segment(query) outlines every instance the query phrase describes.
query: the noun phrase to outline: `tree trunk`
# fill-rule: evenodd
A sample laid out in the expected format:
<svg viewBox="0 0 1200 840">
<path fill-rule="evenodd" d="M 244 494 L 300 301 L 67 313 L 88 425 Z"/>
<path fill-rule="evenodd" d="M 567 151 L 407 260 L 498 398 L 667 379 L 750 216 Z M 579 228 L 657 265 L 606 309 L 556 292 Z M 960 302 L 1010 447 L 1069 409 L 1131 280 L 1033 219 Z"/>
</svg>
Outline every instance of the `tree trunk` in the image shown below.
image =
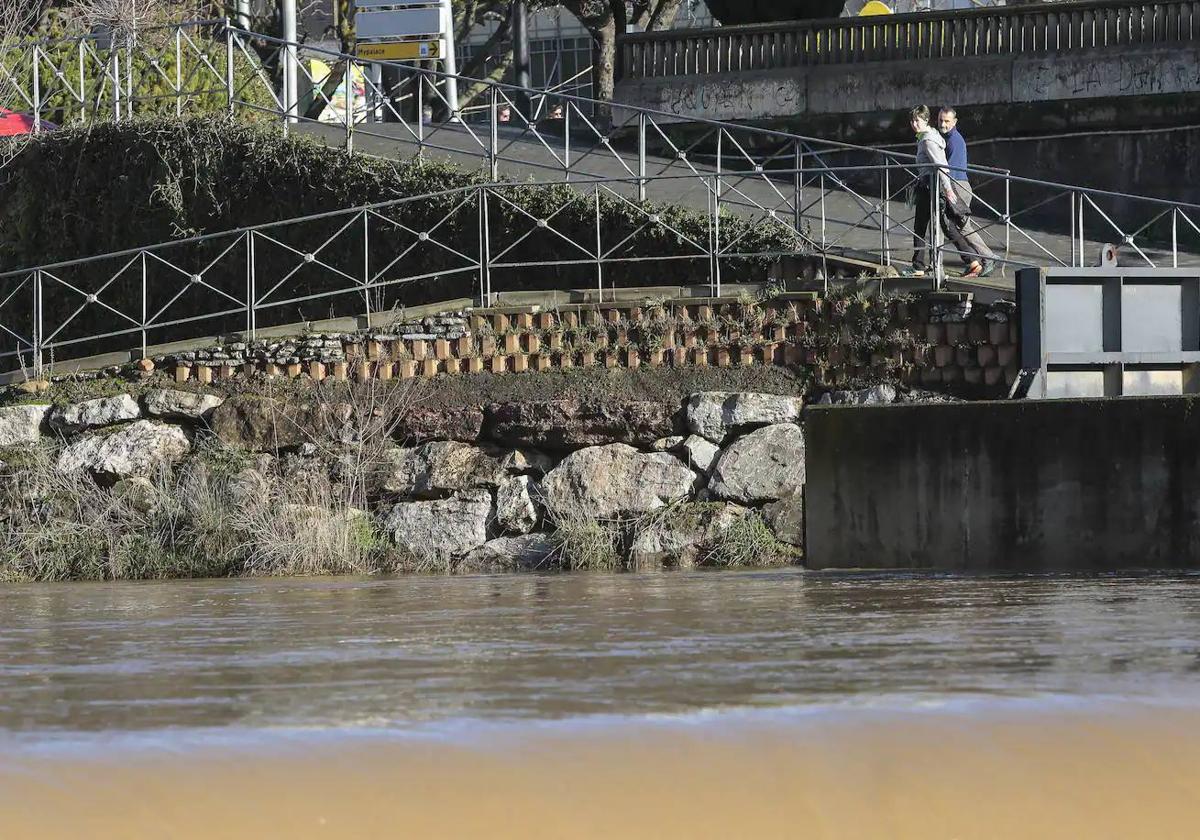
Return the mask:
<svg viewBox="0 0 1200 840">
<path fill-rule="evenodd" d="M 594 97 L 605 102 L 611 101 L 613 96 L 615 83 L 616 49 L 616 27 L 614 22 L 610 19 L 604 26 L 598 27 L 595 33 L 596 47 L 596 55 L 594 77 Z M 611 110 L 606 108 L 606 116 L 611 117 Z"/>
</svg>

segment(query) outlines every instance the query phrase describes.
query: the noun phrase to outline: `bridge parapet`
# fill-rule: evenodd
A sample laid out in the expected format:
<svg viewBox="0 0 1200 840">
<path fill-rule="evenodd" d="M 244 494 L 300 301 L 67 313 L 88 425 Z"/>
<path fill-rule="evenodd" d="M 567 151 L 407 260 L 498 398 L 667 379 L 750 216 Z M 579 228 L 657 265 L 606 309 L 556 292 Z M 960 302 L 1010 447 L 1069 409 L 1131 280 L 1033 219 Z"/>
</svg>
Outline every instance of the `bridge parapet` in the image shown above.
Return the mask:
<svg viewBox="0 0 1200 840">
<path fill-rule="evenodd" d="M 887 16 L 844 18 L 632 34 L 621 38 L 619 71 L 623 80 L 773 70 L 820 65 L 1077 52 L 1085 50 L 1125 51 L 1131 47 L 1200 43 L 1200 3 L 1196 0 L 1163 0 L 1151 3 L 1116 2 L 1061 3 L 1031 6 L 997 7 Z"/>
</svg>

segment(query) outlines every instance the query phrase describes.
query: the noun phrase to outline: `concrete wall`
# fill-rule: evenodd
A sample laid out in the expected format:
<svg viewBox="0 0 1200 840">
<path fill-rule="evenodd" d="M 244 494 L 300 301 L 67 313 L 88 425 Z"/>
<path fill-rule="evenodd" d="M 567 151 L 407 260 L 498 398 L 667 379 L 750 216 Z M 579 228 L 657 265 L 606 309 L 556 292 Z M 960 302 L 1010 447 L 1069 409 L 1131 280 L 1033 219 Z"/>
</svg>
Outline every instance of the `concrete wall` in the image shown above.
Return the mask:
<svg viewBox="0 0 1200 840">
<path fill-rule="evenodd" d="M 1200 401 L 1194 397 L 1133 398 L 880 407 L 818 407 L 806 411 L 806 551 L 810 568 L 850 567 L 960 569 L 986 571 L 1098 570 L 1138 567 L 1159 568 L 1200 566 Z"/>
<path fill-rule="evenodd" d="M 916 103 L 954 103 L 958 106 L 1189 93 L 1200 91 L 1200 65 L 1194 49 L 1185 47 L 1088 51 L 1059 55 L 1017 54 L 1004 56 L 828 65 L 715 75 L 696 75 L 624 80 L 617 85 L 615 99 L 620 102 L 651 107 L 687 118 L 760 119 L 801 115 L 906 110 Z"/>
</svg>

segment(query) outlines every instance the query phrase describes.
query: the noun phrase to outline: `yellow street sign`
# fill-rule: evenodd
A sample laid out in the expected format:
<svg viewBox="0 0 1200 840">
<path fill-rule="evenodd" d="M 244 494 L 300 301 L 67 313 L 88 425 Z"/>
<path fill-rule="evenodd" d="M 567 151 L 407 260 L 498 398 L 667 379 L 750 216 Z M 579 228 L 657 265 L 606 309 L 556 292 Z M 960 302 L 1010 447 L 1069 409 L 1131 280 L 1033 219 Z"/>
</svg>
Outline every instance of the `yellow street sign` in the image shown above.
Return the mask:
<svg viewBox="0 0 1200 840">
<path fill-rule="evenodd" d="M 383 43 L 357 43 L 357 56 L 362 59 L 379 60 L 404 60 L 435 59 L 441 56 L 441 41 L 410 41 Z"/>
</svg>

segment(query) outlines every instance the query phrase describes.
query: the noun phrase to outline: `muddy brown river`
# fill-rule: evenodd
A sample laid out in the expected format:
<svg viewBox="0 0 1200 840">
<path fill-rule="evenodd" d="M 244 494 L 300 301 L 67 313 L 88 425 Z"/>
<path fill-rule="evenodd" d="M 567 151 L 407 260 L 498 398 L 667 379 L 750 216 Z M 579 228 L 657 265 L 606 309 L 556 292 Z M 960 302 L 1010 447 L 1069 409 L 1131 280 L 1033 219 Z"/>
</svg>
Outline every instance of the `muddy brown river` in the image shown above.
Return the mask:
<svg viewBox="0 0 1200 840">
<path fill-rule="evenodd" d="M 988 577 L 771 572 L 669 574 L 224 580 L 147 583 L 0 586 L 0 838 L 411 837 L 1193 837 L 1200 819 L 1200 576 Z"/>
</svg>

